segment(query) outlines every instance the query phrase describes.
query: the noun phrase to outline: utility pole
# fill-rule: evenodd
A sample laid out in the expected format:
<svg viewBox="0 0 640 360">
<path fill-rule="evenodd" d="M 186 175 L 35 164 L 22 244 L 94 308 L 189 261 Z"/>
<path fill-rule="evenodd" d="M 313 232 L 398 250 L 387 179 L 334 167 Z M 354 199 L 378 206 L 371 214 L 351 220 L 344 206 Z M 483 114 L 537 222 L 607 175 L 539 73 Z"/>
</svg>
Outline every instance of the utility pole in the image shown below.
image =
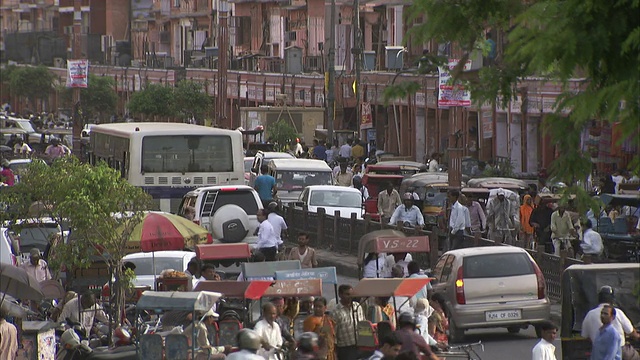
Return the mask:
<svg viewBox="0 0 640 360">
<path fill-rule="evenodd" d="M 81 158 L 82 154 L 81 144 L 81 135 L 84 124 L 82 119 L 80 99 L 80 89 L 76 87 L 72 91 L 72 95 L 74 107 L 72 134 L 72 144 L 73 152 L 76 157 Z M 81 39 L 82 27 L 82 0 L 74 0 L 73 25 L 73 33 L 72 44 L 73 56 L 76 60 L 82 58 L 82 43 Z"/>
<path fill-rule="evenodd" d="M 361 106 L 360 83 L 363 50 L 361 46 L 362 45 L 360 23 L 360 7 L 359 0 L 354 0 L 354 16 L 355 18 L 353 23 L 354 39 L 354 45 L 352 48 L 352 54 L 354 55 L 355 67 L 355 87 L 354 93 L 356 100 L 356 124 L 358 131 L 358 135 L 360 132 L 360 125 L 362 121 Z"/>
<path fill-rule="evenodd" d="M 227 107 L 227 80 L 228 58 L 228 45 L 229 41 L 228 28 L 228 3 L 226 0 L 222 0 L 220 3 L 220 7 L 218 15 L 219 23 L 218 40 L 219 52 L 218 61 L 218 86 L 216 111 L 218 114 L 218 126 L 227 126 L 232 129 L 232 121 L 228 118 Z"/>
<path fill-rule="evenodd" d="M 327 140 L 333 144 L 333 138 L 335 117 L 335 39 L 336 9 L 336 0 L 331 0 L 330 32 L 328 59 L 328 72 L 326 75 L 327 79 L 327 108 L 326 106 L 328 124 L 327 125 Z M 339 147 L 339 144 L 334 144 L 338 147 Z"/>
</svg>

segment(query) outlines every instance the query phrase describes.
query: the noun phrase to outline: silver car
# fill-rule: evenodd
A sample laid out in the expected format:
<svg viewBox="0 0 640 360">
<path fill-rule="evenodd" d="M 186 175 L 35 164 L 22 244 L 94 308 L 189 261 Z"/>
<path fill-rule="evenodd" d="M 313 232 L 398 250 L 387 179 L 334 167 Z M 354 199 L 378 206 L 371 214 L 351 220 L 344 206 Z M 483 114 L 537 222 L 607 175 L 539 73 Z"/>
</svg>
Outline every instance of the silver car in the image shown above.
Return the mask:
<svg viewBox="0 0 640 360">
<path fill-rule="evenodd" d="M 449 342 L 458 342 L 462 340 L 466 329 L 506 327 L 510 333 L 517 333 L 522 328 L 550 319 L 550 303 L 546 293 L 544 276 L 535 261 L 524 249 L 508 246 L 488 246 L 449 251 L 441 256 L 434 269 L 433 292 L 442 294 L 446 302 L 446 310 L 449 320 Z"/>
</svg>

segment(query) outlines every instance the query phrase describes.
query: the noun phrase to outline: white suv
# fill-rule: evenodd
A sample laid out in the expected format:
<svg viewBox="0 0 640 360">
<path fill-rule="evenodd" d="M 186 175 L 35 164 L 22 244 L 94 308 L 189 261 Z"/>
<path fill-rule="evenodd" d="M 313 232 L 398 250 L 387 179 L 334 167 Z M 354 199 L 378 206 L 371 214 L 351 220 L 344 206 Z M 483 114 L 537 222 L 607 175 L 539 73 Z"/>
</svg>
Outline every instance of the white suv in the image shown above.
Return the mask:
<svg viewBox="0 0 640 360">
<path fill-rule="evenodd" d="M 209 230 L 215 242 L 231 243 L 244 242 L 253 244 L 258 240 L 254 234 L 258 227 L 257 213 L 263 206 L 258 194 L 252 187 L 242 185 L 234 186 L 214 186 L 202 187 L 189 192 L 184 196 L 178 211 L 178 215 L 185 216 L 186 209 L 190 208 L 195 211 L 193 221 Z"/>
</svg>

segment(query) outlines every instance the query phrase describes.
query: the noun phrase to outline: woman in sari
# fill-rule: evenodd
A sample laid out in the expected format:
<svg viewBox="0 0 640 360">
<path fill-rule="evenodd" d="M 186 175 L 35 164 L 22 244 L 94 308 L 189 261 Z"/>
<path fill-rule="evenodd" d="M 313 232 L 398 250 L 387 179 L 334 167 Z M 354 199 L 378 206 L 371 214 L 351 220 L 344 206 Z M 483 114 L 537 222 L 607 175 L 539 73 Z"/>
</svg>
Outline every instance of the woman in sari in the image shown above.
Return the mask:
<svg viewBox="0 0 640 360">
<path fill-rule="evenodd" d="M 327 306 L 326 298 L 320 297 L 314 300 L 313 314 L 308 317 L 304 322 L 304 332 L 316 332 L 319 337 L 319 344 L 318 359 L 335 360 L 335 322 L 329 315 L 325 314 Z"/>
<path fill-rule="evenodd" d="M 396 327 L 395 314 L 395 310 L 393 306 L 389 302 L 389 297 L 379 297 L 375 299 L 375 305 L 370 308 L 369 318 L 372 323 L 376 324 L 380 322 L 385 321 L 390 322 L 394 328 Z"/>
<path fill-rule="evenodd" d="M 444 310 L 445 306 L 445 299 L 441 294 L 437 293 L 432 295 L 430 303 L 431 306 L 434 310 L 430 316 L 428 320 L 429 334 L 439 343 L 448 344 L 448 338 L 447 333 L 449 326 L 448 318 L 445 314 Z"/>
</svg>

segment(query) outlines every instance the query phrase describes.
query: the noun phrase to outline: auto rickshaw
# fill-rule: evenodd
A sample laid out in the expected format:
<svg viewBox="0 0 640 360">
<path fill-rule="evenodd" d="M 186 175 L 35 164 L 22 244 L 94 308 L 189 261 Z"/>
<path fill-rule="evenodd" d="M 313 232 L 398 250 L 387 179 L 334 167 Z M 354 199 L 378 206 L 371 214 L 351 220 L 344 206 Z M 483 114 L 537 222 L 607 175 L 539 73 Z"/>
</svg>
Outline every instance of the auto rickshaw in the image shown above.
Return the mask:
<svg viewBox="0 0 640 360">
<path fill-rule="evenodd" d="M 590 360 L 591 344 L 590 340 L 581 336 L 582 324 L 585 317 L 588 312 L 598 306 L 597 294 L 601 287 L 607 285 L 613 288 L 616 303 L 614 305 L 625 313 L 636 329 L 640 324 L 640 264 L 609 263 L 611 264 L 604 264 L 572 265 L 563 272 L 561 280 L 562 294 L 562 320 L 560 331 L 563 360 Z M 636 350 L 640 349 L 640 344 L 635 343 Z"/>
<path fill-rule="evenodd" d="M 284 280 L 276 280 L 273 286 L 266 291 L 265 296 L 271 297 L 294 298 L 311 297 L 309 296 L 317 297 L 322 296 L 323 290 L 322 286 L 324 282 L 319 278 L 310 278 L 306 279 Z M 294 338 L 298 339 L 300 335 L 304 332 L 303 327 L 304 320 L 310 315 L 306 313 L 302 314 L 298 312 L 291 320 Z"/>
<path fill-rule="evenodd" d="M 217 323 L 212 332 L 210 341 L 217 346 L 232 345 L 236 345 L 236 333 L 244 327 L 252 327 L 253 323 L 253 301 L 257 301 L 263 297 L 265 293 L 274 283 L 273 281 L 265 281 L 261 280 L 253 281 L 213 281 L 206 280 L 198 282 L 194 291 L 203 291 L 223 293 L 223 298 L 217 310 L 220 315 L 219 321 Z"/>
<path fill-rule="evenodd" d="M 243 263 L 241 266 L 243 276 L 245 280 L 274 280 L 277 271 L 286 270 L 297 270 L 301 269 L 301 264 L 299 260 L 287 260 L 283 261 L 258 262 L 250 263 Z"/>
<path fill-rule="evenodd" d="M 386 185 L 389 183 L 393 184 L 394 188 L 398 189 L 404 178 L 402 175 L 394 174 L 370 174 L 368 173 L 363 175 L 362 179 L 362 183 L 367 189 L 369 193 L 369 198 L 364 202 L 365 213 L 370 215 L 372 219 L 377 221 L 381 219 L 378 213 L 378 196 L 380 192 L 386 189 Z"/>
<path fill-rule="evenodd" d="M 430 253 L 430 247 L 429 238 L 426 236 L 418 236 L 408 237 L 402 232 L 398 230 L 386 229 L 373 231 L 366 234 L 360 238 L 358 246 L 358 256 L 357 260 L 359 273 L 359 277 L 362 278 L 364 270 L 366 256 L 371 253 L 378 254 L 384 253 L 388 254 L 399 253 Z"/>
<path fill-rule="evenodd" d="M 196 311 L 203 312 L 209 311 L 216 303 L 222 294 L 215 292 L 208 292 L 204 291 L 194 292 L 177 292 L 169 291 L 165 292 L 145 291 L 136 304 L 137 320 L 140 311 L 146 310 L 157 314 L 162 311 L 186 311 L 191 312 L 193 322 L 198 321 L 196 315 Z M 140 324 L 135 323 L 141 335 L 139 338 L 137 350 L 140 359 L 195 359 L 196 354 L 196 343 L 194 340 L 189 347 L 188 343 L 188 337 L 184 334 L 168 334 L 164 337 L 159 333 L 146 334 L 138 328 Z M 197 339 L 196 328 L 194 325 L 191 339 Z"/>
<path fill-rule="evenodd" d="M 400 309 L 403 304 L 397 304 L 396 297 L 408 298 L 405 302 L 412 297 L 427 285 L 433 278 L 409 278 L 375 279 L 369 278 L 363 279 L 353 288 L 352 297 L 360 300 L 358 305 L 364 309 L 363 313 L 367 314 L 367 299 L 380 297 L 391 298 L 394 309 Z M 357 321 L 356 341 L 356 345 L 361 352 L 373 352 L 378 348 L 380 339 L 387 335 L 391 334 L 395 329 L 391 321 L 382 321 L 377 323 L 373 323 L 368 320 Z M 394 311 L 395 318 L 393 323 L 397 323 L 397 319 L 399 315 L 399 311 Z M 355 321 L 355 315 L 356 311 L 353 311 Z"/>
<path fill-rule="evenodd" d="M 390 161 L 381 161 L 376 164 L 369 165 L 365 170 L 367 174 L 378 174 L 401 175 L 405 177 L 409 177 L 419 173 L 425 172 L 427 168 L 425 164 L 413 161 L 392 160 Z"/>
<path fill-rule="evenodd" d="M 529 185 L 525 181 L 513 178 L 493 177 L 487 177 L 485 178 L 480 178 L 470 179 L 467 184 L 467 187 L 471 188 L 475 188 L 496 189 L 500 188 L 513 191 L 518 194 L 522 195 L 530 189 Z"/>
<path fill-rule="evenodd" d="M 240 264 L 243 262 L 249 262 L 251 255 L 250 245 L 246 243 L 234 243 L 232 244 L 200 244 L 195 246 L 196 257 L 205 264 L 211 264 L 216 268 L 216 272 L 220 275 L 222 279 L 228 279 L 235 280 L 240 272 Z"/>
<path fill-rule="evenodd" d="M 422 209 L 427 230 L 429 230 L 438 225 L 438 221 L 439 217 L 443 217 L 446 206 L 448 186 L 448 175 L 445 173 L 420 173 L 404 179 L 400 187 L 400 193 L 410 192 L 412 190 L 419 196 L 420 200 L 414 201 L 415 205 Z"/>
<path fill-rule="evenodd" d="M 597 230 L 601 236 L 609 259 L 614 261 L 623 262 L 631 262 L 640 263 L 640 233 L 635 229 L 638 219 L 633 213 L 631 216 L 619 216 L 613 221 L 608 217 L 603 217 L 596 219 L 597 223 L 592 225 Z M 605 206 L 626 206 L 640 208 L 640 195 L 618 195 L 604 194 L 599 197 Z"/>
</svg>

